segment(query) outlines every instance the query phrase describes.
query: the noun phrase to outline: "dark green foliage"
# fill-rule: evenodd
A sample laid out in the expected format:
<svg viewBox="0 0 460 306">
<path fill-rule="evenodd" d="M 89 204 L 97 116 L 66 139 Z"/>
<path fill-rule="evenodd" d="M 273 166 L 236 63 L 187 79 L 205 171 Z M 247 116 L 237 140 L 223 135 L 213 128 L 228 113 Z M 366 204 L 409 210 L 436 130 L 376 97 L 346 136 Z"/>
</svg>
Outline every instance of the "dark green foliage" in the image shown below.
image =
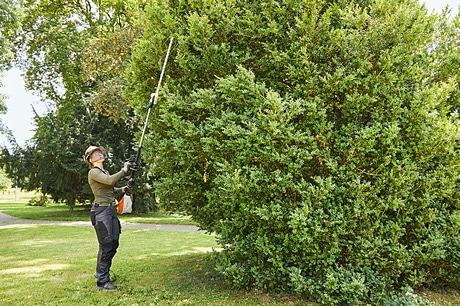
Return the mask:
<svg viewBox="0 0 460 306">
<path fill-rule="evenodd" d="M 52 114 L 36 118 L 37 126 L 33 140 L 33 146 L 27 146 L 23 148 L 17 147 L 10 151 L 4 148 L 1 155 L 1 160 L 6 172 L 16 186 L 26 190 L 40 190 L 43 194 L 48 195 L 55 201 L 64 201 L 72 208 L 76 202 L 83 202 L 94 199 L 87 181 L 88 166 L 83 160 L 84 151 L 90 145 L 101 145 L 105 147 L 112 157 L 105 163 L 105 167 L 112 173 L 119 171 L 125 161 L 133 155 L 132 145 L 125 140 L 130 140 L 130 131 L 123 123 L 113 124 L 107 117 L 88 113 L 85 108 L 75 105 L 73 114 L 67 116 L 62 112 L 56 115 Z"/>
<path fill-rule="evenodd" d="M 111 158 L 105 164 L 106 168 L 113 173 L 120 170 L 124 161 L 128 159 L 133 151 L 127 151 L 130 147 L 129 138 L 129 131 L 124 124 L 114 124 L 106 117 L 94 114 L 88 114 L 84 108 L 76 106 L 72 120 L 60 114 L 56 116 L 52 114 L 37 119 L 37 128 L 34 138 L 34 147 L 32 160 L 36 170 L 31 173 L 28 189 L 41 188 L 43 193 L 51 195 L 55 201 L 64 200 L 72 207 L 76 201 L 81 202 L 94 199 L 87 181 L 88 166 L 83 160 L 83 155 L 86 148 L 91 145 L 101 145 L 111 154 Z"/>
<path fill-rule="evenodd" d="M 146 19 L 150 21 L 133 57 L 131 80 L 135 104 L 141 105 L 159 72 L 168 36 L 176 36 L 175 51 L 168 68 L 168 87 L 154 112 L 146 157 L 159 181 L 156 187 L 165 208 L 189 212 L 205 229 L 217 233 L 224 251 L 216 255 L 218 269 L 238 288 L 255 286 L 274 290 L 290 290 L 315 297 L 322 304 L 355 304 L 365 301 L 376 303 L 388 299 L 401 288 L 437 283 L 458 285 L 459 242 L 458 152 L 459 130 L 458 107 L 458 41 L 436 45 L 437 40 L 456 35 L 455 26 L 442 17 L 431 16 L 414 1 L 202 1 L 165 1 L 148 9 Z"/>
</svg>

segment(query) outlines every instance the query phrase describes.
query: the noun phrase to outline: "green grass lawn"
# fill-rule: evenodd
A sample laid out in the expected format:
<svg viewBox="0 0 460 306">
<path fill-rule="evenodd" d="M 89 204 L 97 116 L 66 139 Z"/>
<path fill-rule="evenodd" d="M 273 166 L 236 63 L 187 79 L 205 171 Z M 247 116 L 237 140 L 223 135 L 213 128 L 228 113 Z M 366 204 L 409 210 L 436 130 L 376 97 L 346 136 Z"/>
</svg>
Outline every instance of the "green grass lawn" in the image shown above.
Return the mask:
<svg viewBox="0 0 460 306">
<path fill-rule="evenodd" d="M 17 224 L 0 227 L 0 305 L 287 305 L 314 305 L 295 296 L 287 294 L 270 294 L 259 290 L 243 291 L 233 290 L 213 268 L 213 264 L 208 258 L 212 249 L 218 247 L 214 236 L 198 232 L 172 232 L 166 231 L 123 229 L 117 254 L 114 259 L 112 273 L 120 289 L 115 292 L 101 292 L 95 290 L 96 280 L 93 275 L 96 263 L 97 247 L 97 239 L 93 228 L 88 226 L 63 226 L 43 224 Z M 79 207 L 70 212 L 67 206 L 54 204 L 46 207 L 33 207 L 25 204 L 31 195 L 16 195 L 16 201 L 0 194 L 0 211 L 17 217 L 42 220 L 89 220 L 89 210 L 84 207 Z M 435 289 L 416 292 L 436 305 L 460 305 L 460 296 L 458 290 Z M 122 215 L 121 218 L 128 222 L 167 223 L 180 223 L 191 224 L 189 219 L 165 214 L 151 215 Z"/>
<path fill-rule="evenodd" d="M 167 231 L 123 229 L 120 239 L 120 245 L 112 266 L 112 273 L 120 290 L 113 292 L 97 291 L 94 276 L 98 244 L 94 230 L 91 226 L 64 226 L 44 224 L 17 224 L 0 227 L 0 305 L 249 305 L 313 305 L 291 295 L 279 294 L 274 295 L 259 291 L 243 291 L 233 290 L 214 269 L 212 263 L 208 258 L 213 249 L 218 247 L 214 236 L 200 232 L 173 232 Z M 21 198 L 22 203 L 9 199 L 4 199 L 0 198 L 0 211 L 17 217 L 42 220 L 89 220 L 89 212 L 85 208 L 77 209 L 72 212 L 64 205 L 50 205 L 46 207 L 35 207 L 25 205 L 27 197 Z M 144 221 L 151 222 L 163 219 L 161 223 L 182 223 L 170 221 L 171 216 L 165 215 L 152 216 L 146 215 Z M 138 220 L 144 216 L 122 215 L 128 220 Z M 172 219 L 181 219 L 174 215 Z"/>
<path fill-rule="evenodd" d="M 97 249 L 97 243 L 94 231 L 91 227 L 44 225 L 11 225 L 0 228 L 0 239 L 2 243 L 0 257 L 2 264 L 0 268 L 0 289 L 1 305 L 252 305 L 281 304 L 286 301 L 292 304 L 300 304 L 295 298 L 283 296 L 270 296 L 263 293 L 234 291 L 226 285 L 220 276 L 213 271 L 212 263 L 205 260 L 206 254 L 216 246 L 214 237 L 201 233 L 191 233 L 160 231 L 123 230 L 120 247 L 112 265 L 112 273 L 120 289 L 115 292 L 102 292 L 95 290 L 96 280 L 93 275 L 95 268 Z"/>
</svg>

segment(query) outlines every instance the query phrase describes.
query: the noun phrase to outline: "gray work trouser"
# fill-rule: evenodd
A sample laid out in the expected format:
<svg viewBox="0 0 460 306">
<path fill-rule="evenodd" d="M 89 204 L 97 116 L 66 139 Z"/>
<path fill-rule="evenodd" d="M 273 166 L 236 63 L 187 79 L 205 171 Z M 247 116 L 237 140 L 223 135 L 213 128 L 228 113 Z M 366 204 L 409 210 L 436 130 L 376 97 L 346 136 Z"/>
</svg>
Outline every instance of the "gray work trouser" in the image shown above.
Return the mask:
<svg viewBox="0 0 460 306">
<path fill-rule="evenodd" d="M 121 226 L 117 215 L 116 206 L 99 206 L 96 204 L 91 207 L 91 221 L 96 231 L 99 244 L 96 272 L 96 276 L 98 277 L 97 285 L 102 285 L 109 281 L 110 279 L 109 271 L 112 264 L 112 260 L 116 253 L 119 243 L 119 236 L 121 232 Z"/>
</svg>

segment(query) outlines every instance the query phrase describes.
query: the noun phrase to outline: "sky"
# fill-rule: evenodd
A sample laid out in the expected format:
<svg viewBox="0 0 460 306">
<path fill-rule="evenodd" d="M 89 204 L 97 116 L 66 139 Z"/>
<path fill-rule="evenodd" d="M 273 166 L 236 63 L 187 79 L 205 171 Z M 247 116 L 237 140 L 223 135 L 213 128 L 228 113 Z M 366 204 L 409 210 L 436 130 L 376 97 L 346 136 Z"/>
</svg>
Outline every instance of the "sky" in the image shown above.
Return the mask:
<svg viewBox="0 0 460 306">
<path fill-rule="evenodd" d="M 40 115 L 46 112 L 46 109 L 42 103 L 40 103 L 40 99 L 31 92 L 24 89 L 24 81 L 18 68 L 13 68 L 5 73 L 2 79 L 3 87 L 0 87 L 0 93 L 7 95 L 5 102 L 9 111 L 4 115 L 0 115 L 0 120 L 11 129 L 19 145 L 23 146 L 33 135 L 34 126 L 33 121 L 33 112 L 32 105 Z M 460 0 L 420 0 L 429 10 L 439 12 L 448 4 L 452 9 L 452 16 L 456 15 L 460 4 Z M 7 145 L 5 137 L 0 134 L 0 146 Z"/>
</svg>

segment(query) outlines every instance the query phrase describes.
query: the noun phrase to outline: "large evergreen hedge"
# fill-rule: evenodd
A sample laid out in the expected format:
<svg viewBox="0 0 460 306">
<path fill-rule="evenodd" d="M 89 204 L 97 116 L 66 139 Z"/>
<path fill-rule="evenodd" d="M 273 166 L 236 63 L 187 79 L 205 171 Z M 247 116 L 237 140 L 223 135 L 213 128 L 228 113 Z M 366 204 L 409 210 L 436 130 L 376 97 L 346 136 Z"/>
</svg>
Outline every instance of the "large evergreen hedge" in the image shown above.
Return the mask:
<svg viewBox="0 0 460 306">
<path fill-rule="evenodd" d="M 138 41 L 131 68 L 132 100 L 144 106 L 160 68 L 168 37 L 175 36 L 176 43 L 168 68 L 167 88 L 152 116 L 151 129 L 143 154 L 159 180 L 156 187 L 163 207 L 190 212 L 203 228 L 216 233 L 224 251 L 217 254 L 217 267 L 234 286 L 289 290 L 315 297 L 322 304 L 350 304 L 366 301 L 374 303 L 387 298 L 394 290 L 436 283 L 459 284 L 459 121 L 459 48 L 458 17 L 449 22 L 445 16 L 429 15 L 416 0 L 330 1 L 313 0 L 257 1 L 198 0 L 194 1 L 159 1 L 148 8 L 143 38 Z"/>
</svg>

